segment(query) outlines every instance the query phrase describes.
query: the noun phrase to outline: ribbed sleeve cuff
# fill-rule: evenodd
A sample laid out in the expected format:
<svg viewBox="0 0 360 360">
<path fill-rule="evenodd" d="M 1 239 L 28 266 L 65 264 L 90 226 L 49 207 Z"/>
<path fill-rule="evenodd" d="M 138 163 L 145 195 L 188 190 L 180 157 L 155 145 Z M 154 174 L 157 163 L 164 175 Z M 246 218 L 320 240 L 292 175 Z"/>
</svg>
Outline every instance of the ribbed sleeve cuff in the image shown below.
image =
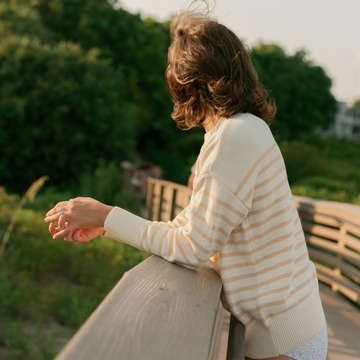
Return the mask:
<svg viewBox="0 0 360 360">
<path fill-rule="evenodd" d="M 128 244 L 140 249 L 140 236 L 144 227 L 148 221 L 123 209 L 118 207 L 114 207 L 112 211 L 108 215 L 106 219 L 104 224 L 104 228 L 106 232 L 111 234 L 122 241 Z"/>
</svg>

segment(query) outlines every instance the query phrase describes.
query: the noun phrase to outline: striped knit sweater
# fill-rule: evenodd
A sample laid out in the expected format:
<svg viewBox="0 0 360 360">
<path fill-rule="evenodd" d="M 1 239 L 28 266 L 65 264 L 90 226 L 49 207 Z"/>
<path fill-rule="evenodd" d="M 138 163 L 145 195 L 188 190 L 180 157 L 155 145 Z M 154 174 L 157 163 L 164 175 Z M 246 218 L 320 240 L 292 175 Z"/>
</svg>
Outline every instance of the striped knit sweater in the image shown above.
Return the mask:
<svg viewBox="0 0 360 360">
<path fill-rule="evenodd" d="M 257 359 L 278 356 L 301 346 L 318 334 L 324 325 L 325 319 L 319 295 L 315 266 L 309 259 L 301 223 L 292 196 L 282 155 L 267 124 L 252 114 L 237 114 L 227 119 L 223 118 L 207 133 L 197 161 L 193 190 L 189 205 L 171 222 L 154 222 L 146 220 L 117 207 L 112 210 L 105 221 L 106 236 L 119 240 L 168 260 L 193 269 L 199 268 L 209 259 L 214 263 L 221 277 L 226 298 L 232 313 L 246 326 L 245 345 L 246 356 Z"/>
</svg>

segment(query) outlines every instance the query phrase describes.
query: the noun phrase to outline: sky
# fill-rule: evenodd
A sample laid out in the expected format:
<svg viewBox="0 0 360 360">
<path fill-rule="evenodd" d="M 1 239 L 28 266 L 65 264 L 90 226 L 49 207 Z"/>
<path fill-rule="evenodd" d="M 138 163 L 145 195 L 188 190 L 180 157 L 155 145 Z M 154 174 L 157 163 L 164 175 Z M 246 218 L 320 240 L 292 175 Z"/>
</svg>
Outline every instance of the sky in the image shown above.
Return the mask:
<svg viewBox="0 0 360 360">
<path fill-rule="evenodd" d="M 313 60 L 316 65 L 322 66 L 333 81 L 332 92 L 339 101 L 345 101 L 349 103 L 360 98 L 360 0 L 217 0 L 214 12 L 218 20 L 232 30 L 249 46 L 254 45 L 260 40 L 266 43 L 275 43 L 283 47 L 288 54 L 292 54 L 298 50 L 303 49 L 307 51 L 309 60 Z M 187 8 L 191 1 L 177 0 L 121 0 L 120 5 L 125 9 L 132 12 L 140 12 L 144 17 L 149 16 L 154 17 L 161 21 L 167 20 L 179 11 Z"/>
</svg>

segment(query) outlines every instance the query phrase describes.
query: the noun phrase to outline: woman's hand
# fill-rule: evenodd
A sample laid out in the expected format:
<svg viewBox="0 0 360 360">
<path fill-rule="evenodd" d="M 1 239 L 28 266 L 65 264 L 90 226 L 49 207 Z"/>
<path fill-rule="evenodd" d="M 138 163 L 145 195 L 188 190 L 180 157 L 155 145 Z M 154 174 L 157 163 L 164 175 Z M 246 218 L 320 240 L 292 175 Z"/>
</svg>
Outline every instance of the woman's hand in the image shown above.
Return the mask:
<svg viewBox="0 0 360 360">
<path fill-rule="evenodd" d="M 94 234 L 98 234 L 94 237 L 101 235 L 104 231 L 103 229 L 105 220 L 107 216 L 113 208 L 94 199 L 79 197 L 78 198 L 63 202 L 58 203 L 53 209 L 49 210 L 44 220 L 47 222 L 52 222 L 59 221 L 59 227 L 55 229 L 55 225 L 50 225 L 49 229 L 52 234 L 54 239 L 65 236 L 68 241 L 89 241 Z M 59 216 L 59 213 L 63 213 L 63 216 Z M 102 228 L 102 232 L 100 234 L 100 228 Z"/>
<path fill-rule="evenodd" d="M 83 229 L 79 229 L 75 230 L 71 233 L 64 237 L 64 240 L 70 242 L 76 241 L 77 242 L 86 242 L 90 241 L 95 238 L 102 235 L 104 232 L 104 228 L 102 227 L 96 227 L 98 228 Z M 59 222 L 59 226 L 57 227 L 56 228 L 54 223 L 50 223 L 49 228 L 50 233 L 54 236 L 56 234 L 61 230 L 60 224 L 62 221 L 65 222 L 65 217 L 61 215 Z"/>
</svg>

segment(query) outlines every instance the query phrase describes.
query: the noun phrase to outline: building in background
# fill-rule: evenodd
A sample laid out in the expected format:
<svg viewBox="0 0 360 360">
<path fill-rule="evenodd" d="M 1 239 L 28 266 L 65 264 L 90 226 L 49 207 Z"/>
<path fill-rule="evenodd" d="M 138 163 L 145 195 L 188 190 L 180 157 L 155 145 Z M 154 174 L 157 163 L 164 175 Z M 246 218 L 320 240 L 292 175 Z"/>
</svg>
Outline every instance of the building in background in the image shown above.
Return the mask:
<svg viewBox="0 0 360 360">
<path fill-rule="evenodd" d="M 360 140 L 360 106 L 349 107 L 346 102 L 342 102 L 338 101 L 338 111 L 335 117 L 334 123 L 330 127 L 325 133 L 326 136 L 335 136 L 341 138 L 346 137 L 353 140 Z"/>
</svg>

